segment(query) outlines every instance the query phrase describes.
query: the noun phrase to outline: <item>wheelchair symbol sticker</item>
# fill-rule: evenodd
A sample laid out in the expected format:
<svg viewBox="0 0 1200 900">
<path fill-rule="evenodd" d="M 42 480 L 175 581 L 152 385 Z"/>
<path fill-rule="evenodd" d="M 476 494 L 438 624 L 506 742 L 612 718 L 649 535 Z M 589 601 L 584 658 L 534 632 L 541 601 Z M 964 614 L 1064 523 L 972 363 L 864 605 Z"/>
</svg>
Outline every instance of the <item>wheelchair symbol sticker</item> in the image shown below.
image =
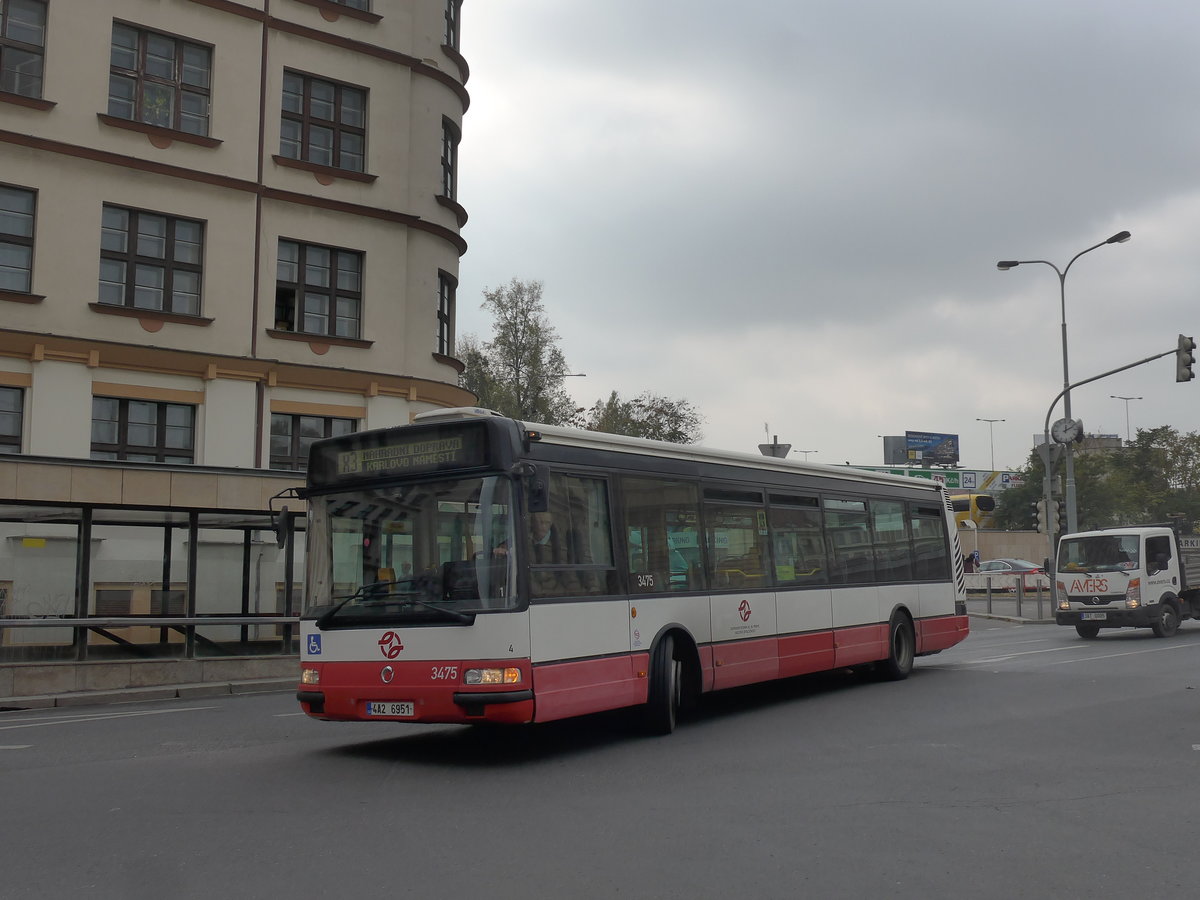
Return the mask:
<svg viewBox="0 0 1200 900">
<path fill-rule="evenodd" d="M 308 637 L 307 651 L 309 655 L 320 655 L 322 651 L 321 642 L 321 635 L 315 634 L 310 634 Z"/>
</svg>

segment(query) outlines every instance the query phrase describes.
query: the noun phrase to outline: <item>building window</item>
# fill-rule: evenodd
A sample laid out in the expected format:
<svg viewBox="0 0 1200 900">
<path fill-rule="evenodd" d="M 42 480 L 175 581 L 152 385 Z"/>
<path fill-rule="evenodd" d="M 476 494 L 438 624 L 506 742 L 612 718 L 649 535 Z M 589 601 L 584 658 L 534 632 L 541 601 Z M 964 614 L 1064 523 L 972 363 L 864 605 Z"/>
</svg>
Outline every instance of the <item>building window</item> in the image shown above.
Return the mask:
<svg viewBox="0 0 1200 900">
<path fill-rule="evenodd" d="M 448 199 L 456 200 L 458 149 L 460 134 L 459 129 L 450 120 L 444 119 L 441 162 L 442 174 L 442 195 Z"/>
<path fill-rule="evenodd" d="M 104 205 L 102 223 L 99 298 L 100 303 L 188 315 L 199 316 L 204 229 L 203 222 L 154 213 Z"/>
<path fill-rule="evenodd" d="M 462 0 L 446 0 L 444 44 L 457 51 L 459 47 L 459 19 Z"/>
<path fill-rule="evenodd" d="M 367 94 L 365 90 L 288 71 L 284 72 L 280 150 L 280 156 L 320 165 L 358 172 L 364 172 Z"/>
<path fill-rule="evenodd" d="M 185 404 L 100 397 L 94 397 L 92 411 L 92 437 L 91 458 L 95 460 L 116 460 L 189 464 L 194 462 L 195 406 Z"/>
<path fill-rule="evenodd" d="M 111 42 L 108 114 L 115 117 L 203 136 L 208 136 L 212 48 L 114 22 Z"/>
<path fill-rule="evenodd" d="M 0 387 L 0 454 L 13 454 L 21 452 L 22 425 L 24 392 L 21 388 L 9 387 Z"/>
<path fill-rule="evenodd" d="M 454 332 L 455 302 L 457 282 L 454 277 L 443 271 L 439 271 L 438 276 L 439 283 L 437 321 L 437 353 L 447 356 L 454 356 Z"/>
<path fill-rule="evenodd" d="M 0 290 L 26 294 L 31 292 L 32 257 L 34 234 L 35 192 L 0 184 Z"/>
<path fill-rule="evenodd" d="M 45 0 L 0 0 L 0 90 L 38 99 L 42 97 L 46 13 Z"/>
<path fill-rule="evenodd" d="M 370 12 L 370 0 L 331 0 L 336 4 L 345 6 L 354 9 L 366 12 Z"/>
<path fill-rule="evenodd" d="M 355 419 L 308 415 L 297 415 L 273 413 L 271 419 L 270 454 L 269 468 L 306 472 L 310 446 L 315 440 L 352 433 L 358 427 Z"/>
<path fill-rule="evenodd" d="M 280 330 L 358 339 L 361 333 L 362 277 L 363 253 L 281 239 L 278 252 L 275 327 Z"/>
</svg>

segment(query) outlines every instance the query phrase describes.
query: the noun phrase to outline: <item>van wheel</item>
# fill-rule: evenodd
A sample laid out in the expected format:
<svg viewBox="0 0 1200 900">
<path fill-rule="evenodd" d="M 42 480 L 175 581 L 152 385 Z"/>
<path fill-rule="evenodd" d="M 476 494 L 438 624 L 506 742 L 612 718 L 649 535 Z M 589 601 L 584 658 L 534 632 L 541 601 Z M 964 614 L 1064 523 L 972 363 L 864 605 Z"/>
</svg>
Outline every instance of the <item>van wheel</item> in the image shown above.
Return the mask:
<svg viewBox="0 0 1200 900">
<path fill-rule="evenodd" d="M 1180 622 L 1179 616 L 1173 604 L 1169 601 L 1162 601 L 1160 605 L 1159 617 L 1151 626 L 1154 634 L 1158 637 L 1171 637 L 1177 632 Z"/>
<path fill-rule="evenodd" d="M 1080 623 L 1075 625 L 1075 629 L 1080 637 L 1086 639 L 1095 639 L 1098 635 L 1100 631 L 1100 626 L 1095 624 L 1084 624 Z"/>
<path fill-rule="evenodd" d="M 897 614 L 889 625 L 889 655 L 886 659 L 876 664 L 875 672 L 881 679 L 895 681 L 904 679 L 912 672 L 915 655 L 915 636 L 912 624 L 904 614 Z"/>
<path fill-rule="evenodd" d="M 674 657 L 674 637 L 668 634 L 659 643 L 655 650 L 651 665 L 649 695 L 643 713 L 643 731 L 653 735 L 666 735 L 673 732 L 682 697 L 682 662 Z"/>
</svg>

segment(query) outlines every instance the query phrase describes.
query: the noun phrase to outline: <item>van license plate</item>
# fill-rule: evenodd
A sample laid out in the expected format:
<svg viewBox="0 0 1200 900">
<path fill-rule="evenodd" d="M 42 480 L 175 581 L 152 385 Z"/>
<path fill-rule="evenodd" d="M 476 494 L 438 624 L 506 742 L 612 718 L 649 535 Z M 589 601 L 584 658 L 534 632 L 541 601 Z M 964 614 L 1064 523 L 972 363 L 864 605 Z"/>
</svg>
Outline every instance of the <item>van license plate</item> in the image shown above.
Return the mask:
<svg viewBox="0 0 1200 900">
<path fill-rule="evenodd" d="M 412 717 L 415 713 L 413 701 L 371 701 L 366 703 L 366 715 L 372 717 Z"/>
<path fill-rule="evenodd" d="M 1082 612 L 1080 616 L 1081 620 L 1107 620 L 1107 612 Z"/>
</svg>

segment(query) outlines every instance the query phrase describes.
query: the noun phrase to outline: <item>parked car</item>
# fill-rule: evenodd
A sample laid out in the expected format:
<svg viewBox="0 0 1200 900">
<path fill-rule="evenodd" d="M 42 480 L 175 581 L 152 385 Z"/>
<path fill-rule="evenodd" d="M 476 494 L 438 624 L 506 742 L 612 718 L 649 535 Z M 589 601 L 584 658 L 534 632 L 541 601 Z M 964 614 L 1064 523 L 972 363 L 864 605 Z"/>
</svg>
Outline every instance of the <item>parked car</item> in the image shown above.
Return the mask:
<svg viewBox="0 0 1200 900">
<path fill-rule="evenodd" d="M 1044 574 L 1044 567 L 1028 560 L 1013 558 L 999 558 L 984 561 L 979 564 L 977 571 L 981 573 L 1006 574 Z"/>
</svg>

